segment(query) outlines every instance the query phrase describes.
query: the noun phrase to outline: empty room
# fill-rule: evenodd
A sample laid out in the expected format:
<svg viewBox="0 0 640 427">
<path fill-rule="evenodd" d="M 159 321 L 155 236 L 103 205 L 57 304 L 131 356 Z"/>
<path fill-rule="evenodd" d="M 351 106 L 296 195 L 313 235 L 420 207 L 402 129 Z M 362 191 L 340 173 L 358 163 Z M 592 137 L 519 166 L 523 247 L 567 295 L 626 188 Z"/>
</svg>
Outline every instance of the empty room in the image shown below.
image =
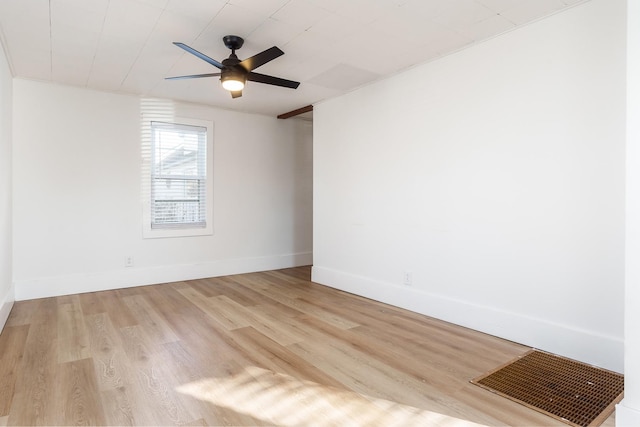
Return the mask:
<svg viewBox="0 0 640 427">
<path fill-rule="evenodd" d="M 0 425 L 563 426 L 640 426 L 640 1 L 627 0 L 1 0 L 0 9 Z"/>
</svg>

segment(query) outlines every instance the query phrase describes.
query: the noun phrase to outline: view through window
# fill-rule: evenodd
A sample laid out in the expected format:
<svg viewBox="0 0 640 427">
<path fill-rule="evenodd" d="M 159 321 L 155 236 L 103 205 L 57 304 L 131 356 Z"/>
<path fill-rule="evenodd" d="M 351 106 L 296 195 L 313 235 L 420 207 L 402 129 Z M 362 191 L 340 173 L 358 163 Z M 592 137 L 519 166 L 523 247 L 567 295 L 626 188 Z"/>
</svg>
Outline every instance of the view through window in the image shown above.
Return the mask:
<svg viewBox="0 0 640 427">
<path fill-rule="evenodd" d="M 202 228 L 206 227 L 207 170 L 206 166 L 207 152 L 207 127 L 152 121 L 151 126 L 151 228 Z"/>
</svg>

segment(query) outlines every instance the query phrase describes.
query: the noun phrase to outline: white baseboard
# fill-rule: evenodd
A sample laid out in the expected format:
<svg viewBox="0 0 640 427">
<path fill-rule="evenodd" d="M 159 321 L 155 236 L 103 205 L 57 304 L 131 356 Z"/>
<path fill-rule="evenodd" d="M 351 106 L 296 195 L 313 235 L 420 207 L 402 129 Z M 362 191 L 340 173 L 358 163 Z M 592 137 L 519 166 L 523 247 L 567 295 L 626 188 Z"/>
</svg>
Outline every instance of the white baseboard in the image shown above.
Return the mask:
<svg viewBox="0 0 640 427">
<path fill-rule="evenodd" d="M 619 403 L 621 404 L 616 405 L 615 416 L 615 423 L 616 427 L 635 427 L 640 426 L 640 408 L 630 408 L 625 405 L 625 398 Z"/>
<path fill-rule="evenodd" d="M 50 277 L 24 280 L 15 280 L 16 300 L 23 300 L 123 288 L 179 281 L 271 270 L 312 264 L 312 252 L 249 258 L 218 260 L 206 263 L 162 266 L 142 268 L 131 267 L 115 271 L 87 274 Z"/>
<path fill-rule="evenodd" d="M 15 300 L 15 285 L 11 284 L 10 288 L 5 295 L 1 297 L 0 302 L 0 333 L 1 333 L 6 323 Z"/>
<path fill-rule="evenodd" d="M 312 280 L 318 283 L 436 318 L 535 348 L 557 354 L 617 372 L 623 372 L 624 360 L 624 342 L 622 338 L 611 337 L 538 318 L 530 317 L 493 307 L 479 305 L 469 301 L 458 300 L 412 288 L 378 281 L 332 269 L 315 266 L 312 269 Z"/>
</svg>

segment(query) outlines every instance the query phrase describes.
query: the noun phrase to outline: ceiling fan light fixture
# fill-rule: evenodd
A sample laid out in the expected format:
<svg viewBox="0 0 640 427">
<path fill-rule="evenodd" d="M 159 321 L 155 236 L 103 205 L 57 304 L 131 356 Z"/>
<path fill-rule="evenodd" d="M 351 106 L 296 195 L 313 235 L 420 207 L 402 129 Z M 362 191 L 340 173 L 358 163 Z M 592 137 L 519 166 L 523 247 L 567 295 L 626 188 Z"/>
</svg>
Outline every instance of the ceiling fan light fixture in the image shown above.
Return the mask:
<svg viewBox="0 0 640 427">
<path fill-rule="evenodd" d="M 240 91 L 245 87 L 246 77 L 240 73 L 222 73 L 221 80 L 223 88 L 229 91 L 235 92 L 236 91 Z"/>
<path fill-rule="evenodd" d="M 165 78 L 170 80 L 177 79 L 185 79 L 220 76 L 220 81 L 224 89 L 230 92 L 232 99 L 241 97 L 247 80 L 270 85 L 295 89 L 301 84 L 298 82 L 254 72 L 253 70 L 271 61 L 284 54 L 284 52 L 275 46 L 254 55 L 241 61 L 234 52 L 242 46 L 244 41 L 240 36 L 228 35 L 222 38 L 225 46 L 231 50 L 231 55 L 227 58 L 220 62 L 180 42 L 173 42 L 176 46 L 194 55 L 220 70 L 220 73 L 210 73 L 170 77 Z"/>
</svg>

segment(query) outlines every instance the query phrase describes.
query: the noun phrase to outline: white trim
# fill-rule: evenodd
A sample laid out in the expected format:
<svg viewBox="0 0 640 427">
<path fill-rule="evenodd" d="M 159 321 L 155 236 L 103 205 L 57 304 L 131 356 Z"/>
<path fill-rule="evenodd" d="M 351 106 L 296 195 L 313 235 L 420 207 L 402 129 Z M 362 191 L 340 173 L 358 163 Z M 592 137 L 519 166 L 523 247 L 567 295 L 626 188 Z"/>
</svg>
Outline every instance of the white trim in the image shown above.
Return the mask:
<svg viewBox="0 0 640 427">
<path fill-rule="evenodd" d="M 278 255 L 250 258 L 226 259 L 197 264 L 172 265 L 141 268 L 124 268 L 120 270 L 99 273 L 39 278 L 16 281 L 16 300 L 23 300 L 123 288 L 179 281 L 271 270 L 312 264 L 312 252 L 299 253 Z"/>
<path fill-rule="evenodd" d="M 619 403 L 621 404 L 616 405 L 615 414 L 615 423 L 616 427 L 635 427 L 640 426 L 640 411 L 629 407 L 625 406 L 625 398 Z"/>
<path fill-rule="evenodd" d="M 607 336 L 538 318 L 529 317 L 488 306 L 483 306 L 465 301 L 452 299 L 413 288 L 382 282 L 332 269 L 315 266 L 312 269 L 312 281 L 399 307 L 526 345 L 618 372 L 623 372 L 623 361 L 624 343 L 621 338 Z"/>
<path fill-rule="evenodd" d="M 179 117 L 173 117 L 173 112 L 169 110 L 161 110 L 150 112 L 143 112 L 141 143 L 141 150 L 142 164 L 141 171 L 142 181 L 141 185 L 143 238 L 160 238 L 183 237 L 214 235 L 213 219 L 214 199 L 213 190 L 214 186 L 213 175 L 214 149 L 213 145 L 214 125 L 213 121 Z M 207 129 L 206 153 L 206 226 L 190 228 L 185 227 L 171 228 L 151 228 L 151 221 L 151 122 L 154 121 L 202 127 Z"/>
<path fill-rule="evenodd" d="M 640 301 L 640 266 L 638 262 L 640 255 L 640 126 L 638 119 L 640 107 L 640 2 L 636 0 L 626 0 L 627 29 L 626 62 L 627 70 L 626 151 L 626 211 L 625 224 L 626 228 L 625 251 L 625 316 L 624 320 L 625 336 L 625 398 L 618 407 L 616 415 L 616 426 L 640 426 L 640 312 L 638 308 Z"/>
<path fill-rule="evenodd" d="M 0 333 L 2 332 L 14 303 L 15 299 L 15 285 L 12 283 L 8 291 L 4 296 L 3 300 L 0 303 Z"/>
</svg>

